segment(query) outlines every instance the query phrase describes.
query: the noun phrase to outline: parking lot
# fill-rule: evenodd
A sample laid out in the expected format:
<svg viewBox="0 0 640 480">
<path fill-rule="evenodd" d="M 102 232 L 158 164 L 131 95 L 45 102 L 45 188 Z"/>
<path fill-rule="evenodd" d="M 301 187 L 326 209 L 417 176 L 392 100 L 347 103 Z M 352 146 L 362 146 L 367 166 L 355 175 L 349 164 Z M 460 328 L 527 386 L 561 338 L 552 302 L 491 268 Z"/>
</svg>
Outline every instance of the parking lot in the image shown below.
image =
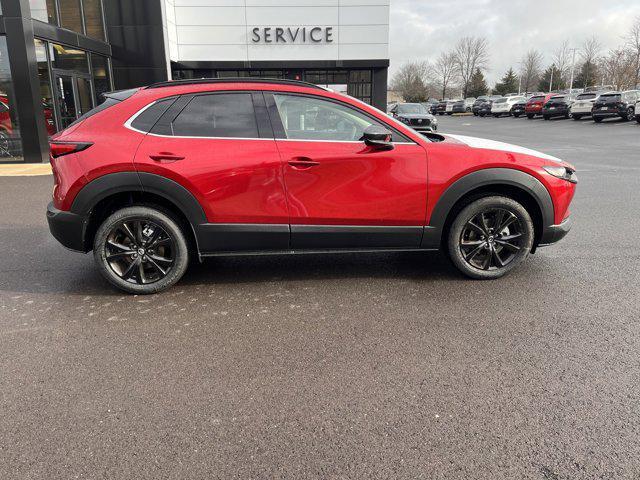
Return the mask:
<svg viewBox="0 0 640 480">
<path fill-rule="evenodd" d="M 132 478 L 244 478 L 631 479 L 640 477 L 640 252 L 637 245 L 640 205 L 640 125 L 635 123 L 462 117 L 439 117 L 439 131 L 483 137 L 524 145 L 568 160 L 577 167 L 580 183 L 573 207 L 574 229 L 562 243 L 540 250 L 507 278 L 490 282 L 465 280 L 439 255 L 421 253 L 314 255 L 213 259 L 192 267 L 179 285 L 164 294 L 145 297 L 124 295 L 110 287 L 95 270 L 92 257 L 69 253 L 49 235 L 44 213 L 52 188 L 51 176 L 1 178 L 0 236 L 4 250 L 0 260 L 0 479 Z"/>
</svg>

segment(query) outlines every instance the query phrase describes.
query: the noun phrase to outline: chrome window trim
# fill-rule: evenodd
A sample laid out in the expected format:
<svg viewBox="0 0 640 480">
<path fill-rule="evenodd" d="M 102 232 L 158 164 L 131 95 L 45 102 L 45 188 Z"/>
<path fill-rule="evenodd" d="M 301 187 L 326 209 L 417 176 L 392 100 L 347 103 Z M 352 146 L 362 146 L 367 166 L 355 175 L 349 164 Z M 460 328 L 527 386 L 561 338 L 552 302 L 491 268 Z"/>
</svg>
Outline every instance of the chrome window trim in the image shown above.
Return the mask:
<svg viewBox="0 0 640 480">
<path fill-rule="evenodd" d="M 155 137 L 164 138 L 200 139 L 227 140 L 247 140 L 270 141 L 282 141 L 311 142 L 334 143 L 364 144 L 362 141 L 320 140 L 294 139 L 277 139 L 272 136 L 267 138 L 229 137 L 201 136 L 165 135 L 142 131 L 133 127 L 132 124 L 142 113 L 157 103 L 171 97 L 166 97 L 158 99 L 147 105 L 138 111 L 125 122 L 123 126 L 128 129 L 144 135 L 150 135 Z M 418 145 L 416 142 L 392 142 L 393 145 Z"/>
</svg>

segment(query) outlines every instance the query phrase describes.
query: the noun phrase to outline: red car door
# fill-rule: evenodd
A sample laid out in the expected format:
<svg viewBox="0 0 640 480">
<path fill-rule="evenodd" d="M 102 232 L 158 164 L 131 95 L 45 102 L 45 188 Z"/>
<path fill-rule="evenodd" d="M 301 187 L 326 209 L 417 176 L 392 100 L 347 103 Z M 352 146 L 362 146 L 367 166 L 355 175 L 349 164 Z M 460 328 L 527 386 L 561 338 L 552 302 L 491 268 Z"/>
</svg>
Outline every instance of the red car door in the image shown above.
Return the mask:
<svg viewBox="0 0 640 480">
<path fill-rule="evenodd" d="M 205 211 L 208 223 L 197 226 L 201 251 L 210 252 L 248 250 L 289 249 L 289 218 L 286 202 L 281 160 L 270 127 L 262 93 L 240 92 L 220 92 L 181 97 L 169 108 L 142 142 L 136 155 L 135 162 L 137 170 L 166 177 L 185 187 L 199 202 Z M 147 180 L 141 175 L 142 186 Z"/>
<path fill-rule="evenodd" d="M 284 177 L 290 215 L 292 248 L 417 248 L 420 244 L 426 215 L 427 193 L 427 156 L 424 148 L 394 131 L 394 148 L 387 151 L 366 146 L 362 139 L 364 129 L 373 124 L 389 127 L 353 106 L 331 99 L 308 95 L 273 93 L 266 96 L 279 150 L 284 164 Z"/>
</svg>

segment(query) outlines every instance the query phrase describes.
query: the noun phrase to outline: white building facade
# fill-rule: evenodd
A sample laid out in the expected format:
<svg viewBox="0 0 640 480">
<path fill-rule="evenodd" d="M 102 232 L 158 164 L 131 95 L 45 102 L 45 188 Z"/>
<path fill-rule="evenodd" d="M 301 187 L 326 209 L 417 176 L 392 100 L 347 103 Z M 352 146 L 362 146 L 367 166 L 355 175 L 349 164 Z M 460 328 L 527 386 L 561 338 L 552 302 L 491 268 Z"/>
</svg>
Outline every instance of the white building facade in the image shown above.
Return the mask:
<svg viewBox="0 0 640 480">
<path fill-rule="evenodd" d="M 294 79 L 327 86 L 344 92 L 382 109 L 386 108 L 387 71 L 389 63 L 389 0 L 162 0 L 163 30 L 168 72 L 173 79 L 212 77 L 261 77 Z"/>
</svg>

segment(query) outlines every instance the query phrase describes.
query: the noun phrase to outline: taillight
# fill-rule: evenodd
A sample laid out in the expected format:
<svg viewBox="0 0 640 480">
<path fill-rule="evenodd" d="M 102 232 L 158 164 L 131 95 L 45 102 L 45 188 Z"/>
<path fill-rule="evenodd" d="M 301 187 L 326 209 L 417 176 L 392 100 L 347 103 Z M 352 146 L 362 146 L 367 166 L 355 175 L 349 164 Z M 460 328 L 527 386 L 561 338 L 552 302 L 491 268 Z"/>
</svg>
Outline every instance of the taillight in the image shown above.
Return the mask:
<svg viewBox="0 0 640 480">
<path fill-rule="evenodd" d="M 53 158 L 58 158 L 58 157 L 82 151 L 88 148 L 94 144 L 87 142 L 61 142 L 52 141 L 50 144 L 50 153 Z"/>
</svg>

